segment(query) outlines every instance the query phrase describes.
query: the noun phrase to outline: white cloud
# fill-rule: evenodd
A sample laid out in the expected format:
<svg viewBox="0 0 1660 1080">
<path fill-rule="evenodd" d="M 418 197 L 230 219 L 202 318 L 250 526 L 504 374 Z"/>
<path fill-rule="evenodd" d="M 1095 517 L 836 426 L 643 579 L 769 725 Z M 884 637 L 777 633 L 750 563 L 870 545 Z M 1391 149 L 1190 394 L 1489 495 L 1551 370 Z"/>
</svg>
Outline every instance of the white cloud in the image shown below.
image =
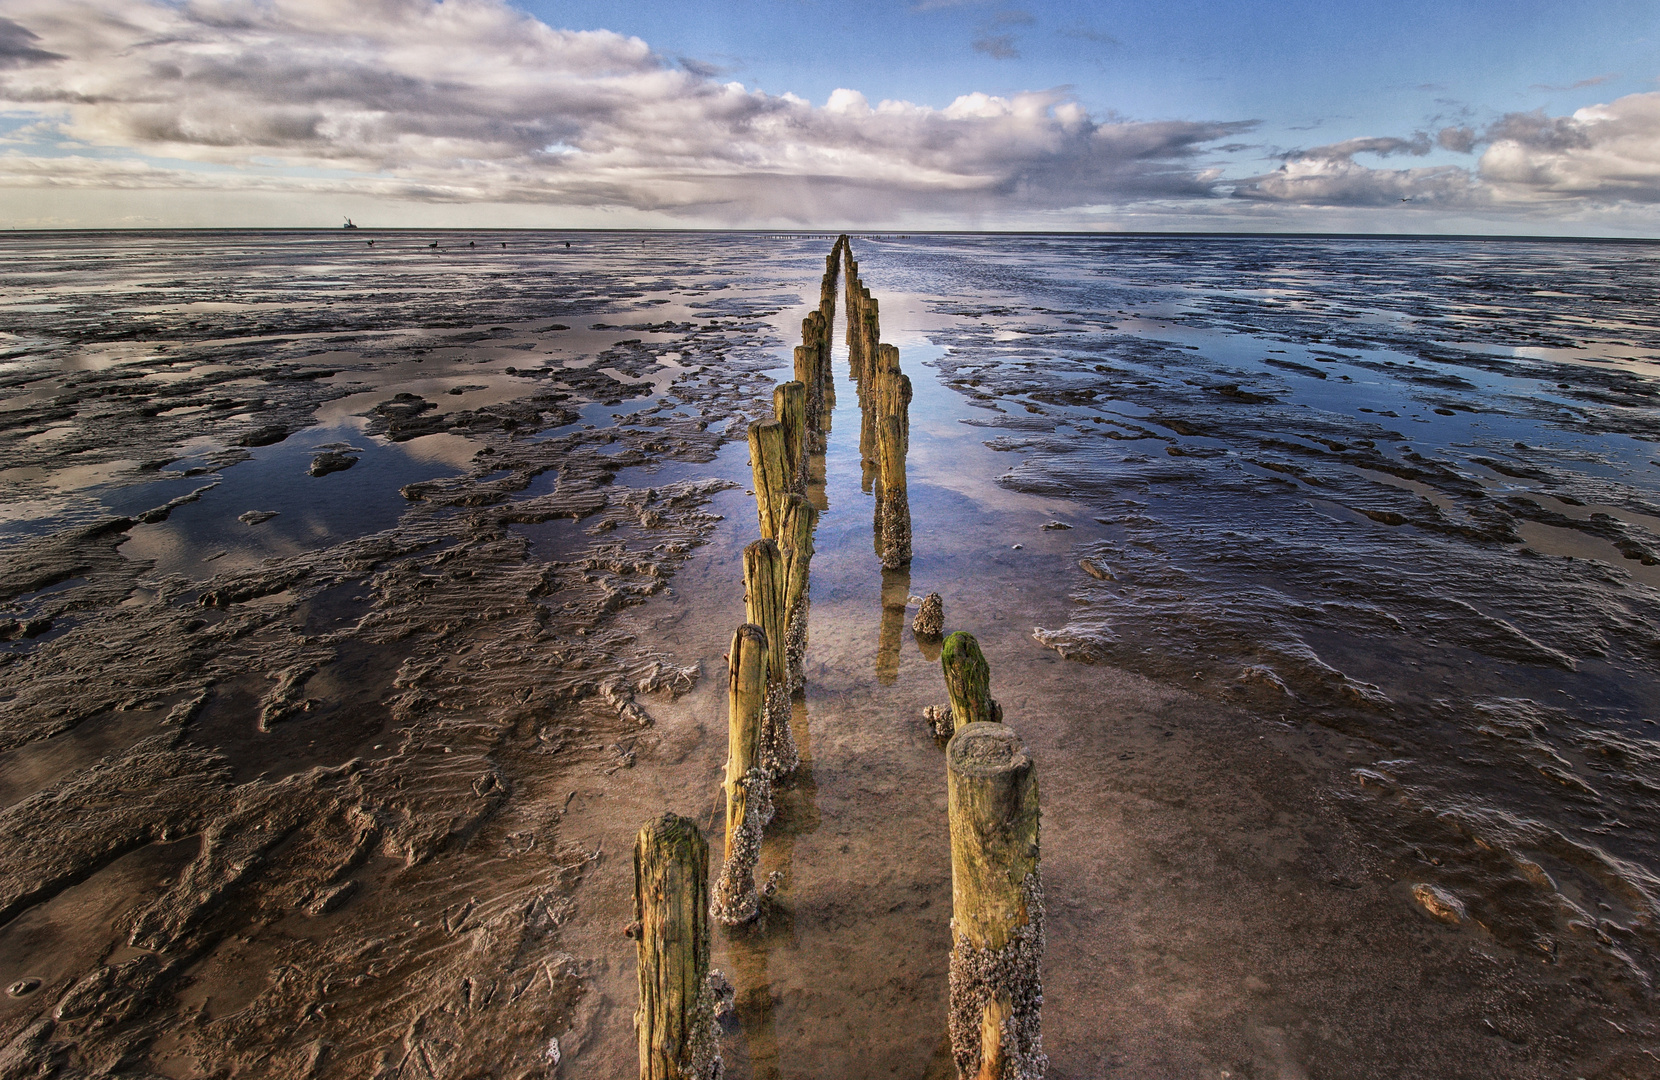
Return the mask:
<svg viewBox="0 0 1660 1080">
<path fill-rule="evenodd" d="M 1394 138 L 1355 139 L 1287 154 L 1280 170 L 1239 182 L 1234 195 L 1246 199 L 1314 206 L 1379 206 L 1400 202 L 1501 213 L 1574 213 L 1630 204 L 1660 204 L 1660 92 L 1631 95 L 1555 118 L 1540 111 L 1506 114 L 1483 129 L 1450 126 L 1439 131 L 1433 144 L 1458 153 L 1481 152 L 1475 169 L 1449 165 L 1410 169 L 1372 168 L 1353 161 L 1355 154 L 1424 156 L 1433 149 L 1429 135 L 1420 132 L 1409 140 Z"/>
<path fill-rule="evenodd" d="M 1631 95 L 1563 117 L 1512 113 L 1486 126 L 1351 139 L 1286 154 L 1272 173 L 1230 180 L 1221 155 L 1241 147 L 1227 141 L 1256 126 L 1249 120 L 1141 121 L 1092 114 L 1065 91 L 963 95 L 942 109 L 898 100 L 873 103 L 855 89 L 837 89 L 822 106 L 721 81 L 718 68 L 659 55 L 643 40 L 606 31 L 561 31 L 496 0 L 6 0 L 0 40 L 0 178 L 9 202 L 54 191 L 53 214 L 73 192 L 167 193 L 205 206 L 207 192 L 276 197 L 384 200 L 405 207 L 451 207 L 457 221 L 483 206 L 559 210 L 561 214 L 720 224 L 1088 225 L 1108 215 L 1187 215 L 1210 226 L 1333 212 L 1414 214 L 1422 210 L 1514 219 L 1660 205 L 1660 94 Z M 1390 158 L 1423 158 L 1439 151 L 1480 155 L 1474 167 L 1433 163 L 1398 169 Z M 124 200 L 149 212 L 162 201 Z"/>
<path fill-rule="evenodd" d="M 112 185 L 174 184 L 179 170 L 108 160 L 113 149 L 155 160 L 208 163 L 242 171 L 275 162 L 258 184 L 318 185 L 278 174 L 298 169 L 359 175 L 408 198 L 620 207 L 734 221 L 890 219 L 909 210 L 983 212 L 1011 203 L 1036 209 L 1159 194 L 1193 196 L 1213 193 L 1191 162 L 1207 142 L 1249 128 L 1249 123 L 1098 123 L 1063 92 L 969 96 L 942 110 L 900 102 L 870 103 L 855 90 L 837 90 L 823 107 L 718 81 L 694 64 L 670 62 L 636 37 L 555 29 L 497 0 L 366 0 L 348 5 L 325 0 L 8 0 L 9 23 L 0 27 L 0 102 L 55 124 L 58 142 L 87 151 L 75 160 L 34 149 L 0 158 L 0 184 L 94 185 L 101 169 Z M 178 186 L 252 183 L 225 171 L 191 175 Z"/>
<path fill-rule="evenodd" d="M 1624 96 L 1611 103 L 1583 108 L 1567 117 L 1547 117 L 1542 113 L 1510 114 L 1491 126 L 1483 136 L 1488 145 L 1479 162 L 1481 177 L 1494 186 L 1502 197 L 1515 200 L 1660 202 L 1660 92 Z"/>
</svg>

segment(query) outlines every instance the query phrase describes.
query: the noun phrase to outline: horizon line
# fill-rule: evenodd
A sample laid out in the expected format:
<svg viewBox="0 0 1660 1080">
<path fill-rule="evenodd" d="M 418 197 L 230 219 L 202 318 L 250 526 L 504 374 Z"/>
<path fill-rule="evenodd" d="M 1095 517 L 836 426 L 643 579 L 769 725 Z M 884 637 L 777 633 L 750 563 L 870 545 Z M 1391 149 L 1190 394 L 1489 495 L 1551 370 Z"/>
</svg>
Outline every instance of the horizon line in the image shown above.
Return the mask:
<svg viewBox="0 0 1660 1080">
<path fill-rule="evenodd" d="M 454 226 L 276 226 L 158 226 L 62 227 L 11 226 L 0 228 L 0 234 L 193 233 L 316 233 L 321 234 L 360 233 L 470 233 L 665 234 L 669 235 L 722 234 L 800 238 L 843 235 L 873 239 L 954 236 L 989 237 L 1206 238 L 1451 241 L 1529 241 L 1615 243 L 1660 243 L 1660 236 L 1625 236 L 1511 233 L 1414 233 L 1229 230 L 1086 230 L 812 229 L 625 227 L 597 228 L 590 227 Z"/>
</svg>

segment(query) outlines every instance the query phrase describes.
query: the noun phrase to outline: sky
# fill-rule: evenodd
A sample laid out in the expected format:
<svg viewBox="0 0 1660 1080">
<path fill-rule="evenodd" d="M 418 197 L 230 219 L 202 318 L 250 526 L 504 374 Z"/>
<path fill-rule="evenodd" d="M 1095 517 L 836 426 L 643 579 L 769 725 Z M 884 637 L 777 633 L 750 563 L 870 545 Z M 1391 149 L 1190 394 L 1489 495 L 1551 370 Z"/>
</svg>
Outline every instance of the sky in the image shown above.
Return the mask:
<svg viewBox="0 0 1660 1080">
<path fill-rule="evenodd" d="M 442 0 L 0 0 L 0 227 L 338 227 L 444 227 L 1290 231 L 1660 236 L 1660 0 L 1357 2 L 906 0 L 727 0 L 721 3 Z"/>
</svg>

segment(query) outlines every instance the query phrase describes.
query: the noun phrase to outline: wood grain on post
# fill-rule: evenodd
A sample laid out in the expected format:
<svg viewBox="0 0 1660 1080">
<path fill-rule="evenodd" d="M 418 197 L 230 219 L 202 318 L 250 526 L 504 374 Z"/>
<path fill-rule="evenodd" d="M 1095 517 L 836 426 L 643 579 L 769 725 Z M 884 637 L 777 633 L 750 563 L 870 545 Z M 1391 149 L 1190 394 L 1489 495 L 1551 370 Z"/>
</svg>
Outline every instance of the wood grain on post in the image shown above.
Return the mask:
<svg viewBox="0 0 1660 1080">
<path fill-rule="evenodd" d="M 799 380 L 777 384 L 774 391 L 774 404 L 775 418 L 783 430 L 784 466 L 790 489 L 799 491 L 804 482 L 806 470 L 807 444 L 807 385 Z"/>
<path fill-rule="evenodd" d="M 1002 708 L 990 695 L 989 666 L 974 636 L 966 631 L 958 631 L 949 636 L 944 643 L 941 656 L 942 670 L 951 701 L 954 730 L 972 723 L 1002 722 Z"/>
<path fill-rule="evenodd" d="M 694 822 L 667 812 L 642 827 L 635 843 L 635 922 L 630 932 L 636 937 L 639 1005 L 635 1015 L 641 1080 L 706 1080 L 718 1074 L 721 1065 L 713 1011 L 713 997 L 707 984 L 710 954 L 710 929 L 707 903 L 708 847 Z"/>
<path fill-rule="evenodd" d="M 761 767 L 768 667 L 768 647 L 765 631 L 757 625 L 744 624 L 735 631 L 729 654 L 729 750 L 723 786 L 726 794 L 725 855 L 722 872 L 716 883 L 711 906 L 716 919 L 726 925 L 738 925 L 754 917 L 760 907 L 754 877 L 763 826 L 772 817 L 770 786 Z"/>
<path fill-rule="evenodd" d="M 1032 760 L 1018 735 L 1006 724 L 975 723 L 959 729 L 947 745 L 948 799 L 952 861 L 953 902 L 949 1032 L 959 1077 L 965 1080 L 1024 1080 L 1042 1076 L 1047 1063 L 1041 1048 L 1041 967 L 1044 917 L 1040 867 L 1038 783 Z"/>
<path fill-rule="evenodd" d="M 776 538 L 779 524 L 779 510 L 783 497 L 791 491 L 785 451 L 785 435 L 783 425 L 775 420 L 754 422 L 749 425 L 748 432 L 754 490 L 757 502 L 760 534 L 765 539 Z"/>
</svg>

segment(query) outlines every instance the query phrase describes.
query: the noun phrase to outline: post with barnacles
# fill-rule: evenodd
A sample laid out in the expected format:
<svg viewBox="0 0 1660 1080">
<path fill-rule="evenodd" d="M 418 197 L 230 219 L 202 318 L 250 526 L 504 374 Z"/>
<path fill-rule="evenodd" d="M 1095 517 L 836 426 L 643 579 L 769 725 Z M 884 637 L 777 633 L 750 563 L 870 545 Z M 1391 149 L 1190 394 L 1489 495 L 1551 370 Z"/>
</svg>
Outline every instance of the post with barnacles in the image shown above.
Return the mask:
<svg viewBox="0 0 1660 1080">
<path fill-rule="evenodd" d="M 639 1005 L 635 1016 L 641 1080 L 713 1080 L 722 1070 L 714 1011 L 714 992 L 709 985 L 710 931 L 707 899 L 708 848 L 694 821 L 667 813 L 640 828 L 634 851 L 635 887 L 635 921 L 629 932 L 636 938 Z"/>
<path fill-rule="evenodd" d="M 804 666 L 807 632 L 810 562 L 814 552 L 813 533 L 818 513 L 803 495 L 793 494 L 786 498 L 781 521 L 781 530 L 778 542 L 785 570 L 786 667 L 788 688 L 792 694 L 801 690 L 804 684 Z"/>
<path fill-rule="evenodd" d="M 746 622 L 732 634 L 732 651 L 727 654 L 726 711 L 726 847 L 726 857 L 708 907 L 718 923 L 736 927 L 754 918 L 761 905 L 755 890 L 755 863 L 761 854 L 761 831 L 772 816 L 772 785 L 761 765 L 761 737 L 767 702 L 767 633 L 758 626 Z"/>
<path fill-rule="evenodd" d="M 767 685 L 762 740 L 763 769 L 771 780 L 777 780 L 794 770 L 800 761 L 789 724 L 791 710 L 786 642 L 788 625 L 788 579 L 783 555 L 778 543 L 769 538 L 752 542 L 743 551 L 746 620 L 764 630 L 768 646 Z"/>
<path fill-rule="evenodd" d="M 884 359 L 876 412 L 877 480 L 875 487 L 875 534 L 878 555 L 884 569 L 892 570 L 909 565 L 912 559 L 912 528 L 906 476 L 906 458 L 908 439 L 908 380 L 897 371 L 897 348 L 883 344 L 878 351 Z M 892 372 L 886 371 L 890 353 Z"/>
<path fill-rule="evenodd" d="M 947 747 L 948 797 L 953 882 L 952 950 L 949 974 L 949 1035 L 959 1080 L 1030 1080 L 1043 1077 L 1047 1062 L 1041 1040 L 1041 964 L 1044 947 L 1044 915 L 1040 865 L 1038 785 L 1033 762 L 1020 737 L 1005 723 L 973 723 L 957 730 Z"/>
</svg>

